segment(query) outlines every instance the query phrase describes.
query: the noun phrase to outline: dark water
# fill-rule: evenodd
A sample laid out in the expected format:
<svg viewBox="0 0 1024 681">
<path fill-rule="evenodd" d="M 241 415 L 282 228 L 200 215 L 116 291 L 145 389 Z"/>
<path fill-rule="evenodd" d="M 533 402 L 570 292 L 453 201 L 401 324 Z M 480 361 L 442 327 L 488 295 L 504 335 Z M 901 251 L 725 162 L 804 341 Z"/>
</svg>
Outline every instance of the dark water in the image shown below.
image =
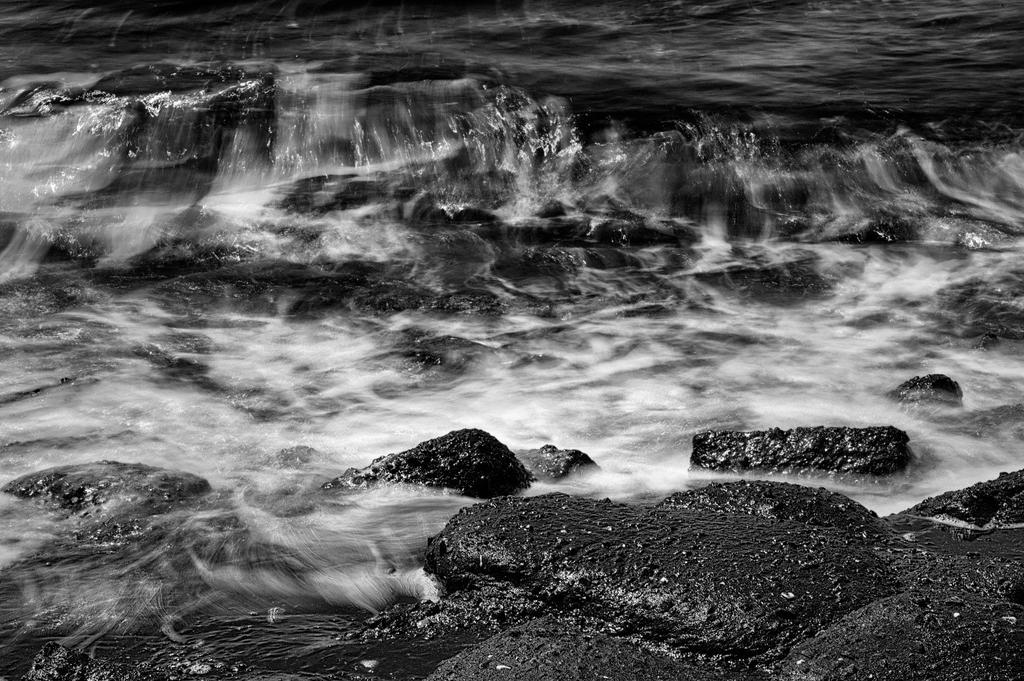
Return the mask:
<svg viewBox="0 0 1024 681">
<path fill-rule="evenodd" d="M 138 546 L 130 567 L 91 555 L 42 570 L 31 559 L 63 532 L 61 523 L 12 499 L 0 499 L 0 566 L 5 566 L 0 673 L 15 673 L 45 638 L 203 665 L 207 659 L 250 662 L 276 669 L 400 672 L 386 649 L 359 647 L 345 638 L 365 615 L 401 598 L 431 597 L 433 587 L 418 569 L 423 544 L 466 499 L 402 489 L 338 500 L 315 495 L 317 485 L 347 468 L 459 427 L 481 427 L 518 450 L 551 442 L 588 451 L 603 468 L 596 476 L 537 489 L 646 500 L 700 481 L 687 465 L 691 436 L 701 429 L 891 424 L 909 431 L 918 460 L 909 475 L 889 481 L 820 480 L 887 514 L 933 494 L 1019 468 L 1023 402 L 1024 278 L 1019 239 L 1024 227 L 1023 15 L 1011 2 L 722 2 L 583 3 L 74 2 L 0 6 L 0 483 L 48 465 L 109 459 L 180 468 L 207 477 L 225 500 L 206 516 L 175 519 L 195 557 L 184 574 L 154 546 Z M 951 374 L 965 389 L 964 411 L 900 410 L 884 394 L 907 377 L 936 372 Z M 226 517 L 243 528 L 212 556 L 200 550 Z M 426 649 L 410 652 L 420 673 L 436 661 Z M 277 454 L 298 444 L 315 448 L 299 458 Z"/>
</svg>

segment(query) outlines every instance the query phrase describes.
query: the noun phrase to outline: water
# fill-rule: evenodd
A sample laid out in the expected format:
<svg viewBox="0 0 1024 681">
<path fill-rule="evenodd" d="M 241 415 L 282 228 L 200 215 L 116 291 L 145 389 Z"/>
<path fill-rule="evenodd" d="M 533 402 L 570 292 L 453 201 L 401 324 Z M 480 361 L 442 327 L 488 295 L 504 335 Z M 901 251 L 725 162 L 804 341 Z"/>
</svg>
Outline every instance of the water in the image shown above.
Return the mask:
<svg viewBox="0 0 1024 681">
<path fill-rule="evenodd" d="M 142 570 L 121 572 L 102 560 L 7 577 L 19 595 L 6 606 L 3 646 L 15 671 L 45 637 L 123 649 L 125 636 L 152 636 L 139 655 L 162 654 L 170 636 L 181 656 L 212 654 L 288 669 L 358 668 L 387 655 L 344 642 L 361 617 L 399 599 L 432 597 L 432 584 L 418 570 L 423 543 L 468 499 L 406 490 L 374 492 L 343 499 L 318 496 L 316 486 L 347 468 L 460 427 L 482 427 L 516 450 L 552 443 L 587 451 L 603 468 L 594 476 L 535 488 L 631 500 L 654 499 L 712 476 L 688 471 L 690 438 L 702 429 L 891 424 L 908 431 L 918 460 L 908 475 L 885 481 L 802 479 L 841 490 L 884 515 L 931 495 L 1019 468 L 1021 417 L 991 409 L 1024 401 L 1021 237 L 1024 221 L 1019 12 L 1009 2 L 854 2 L 569 3 L 377 4 L 347 9 L 323 2 L 68 2 L 7 2 L 0 18 L 0 482 L 52 465 L 110 459 L 179 468 L 210 479 L 222 501 L 208 516 L 175 519 L 185 536 L 205 536 L 225 522 L 245 527 L 214 560 L 199 549 L 181 574 L 148 545 L 135 556 Z M 0 566 L 16 566 L 61 533 L 51 517 L 0 498 Z M 945 372 L 962 384 L 967 415 L 898 408 L 883 395 L 910 376 Z M 310 649 L 292 650 L 271 612 L 280 607 L 297 631 L 320 631 Z M 314 449 L 298 457 L 277 453 L 300 444 Z"/>
</svg>

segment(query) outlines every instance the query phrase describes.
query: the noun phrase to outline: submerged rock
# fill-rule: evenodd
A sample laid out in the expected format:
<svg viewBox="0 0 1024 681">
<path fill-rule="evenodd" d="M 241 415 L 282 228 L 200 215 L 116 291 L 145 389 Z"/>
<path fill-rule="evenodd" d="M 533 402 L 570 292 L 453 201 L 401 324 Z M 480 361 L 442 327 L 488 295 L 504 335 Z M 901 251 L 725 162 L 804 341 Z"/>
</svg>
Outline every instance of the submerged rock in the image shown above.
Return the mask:
<svg viewBox="0 0 1024 681">
<path fill-rule="evenodd" d="M 988 681 L 1018 681 L 1024 669 L 1024 607 L 965 593 L 949 592 L 942 594 L 908 592 L 878 601 L 854 612 L 813 638 L 798 644 L 784 662 L 779 678 L 789 681 L 833 681 L 871 679 L 875 681 L 961 681 L 965 679 L 984 679 Z"/>
<path fill-rule="evenodd" d="M 1024 338 L 1024 270 L 999 270 L 995 275 L 984 278 L 975 277 L 949 286 L 939 291 L 936 296 L 940 315 L 957 336 L 986 336 L 1019 340 Z"/>
<path fill-rule="evenodd" d="M 380 457 L 363 469 L 351 468 L 340 476 L 324 484 L 325 489 L 349 487 L 367 487 L 382 483 L 408 483 L 453 490 L 463 495 L 484 498 L 515 493 L 529 486 L 532 476 L 507 447 L 488 433 L 477 429 L 463 429 L 421 443 L 409 450 Z"/>
<path fill-rule="evenodd" d="M 876 514 L 849 498 L 829 490 L 782 482 L 762 481 L 736 481 L 724 483 L 712 483 L 702 488 L 675 493 L 660 503 L 659 507 L 688 511 L 752 515 L 757 517 L 792 520 L 814 526 L 837 528 L 872 540 L 890 536 L 892 532 Z"/>
<path fill-rule="evenodd" d="M 443 663 L 428 677 L 428 681 L 480 681 L 492 679 L 510 681 L 589 681 L 593 679 L 616 681 L 685 681 L 689 679 L 716 681 L 745 678 L 737 674 L 720 673 L 678 661 L 667 656 L 644 650 L 626 641 L 598 633 L 588 633 L 556 621 L 541 619 L 499 634 Z"/>
<path fill-rule="evenodd" d="M 849 533 L 795 522 L 744 515 L 721 515 L 675 510 L 668 507 L 651 508 L 552 494 L 528 498 L 505 497 L 462 509 L 428 545 L 425 567 L 442 581 L 453 600 L 472 599 L 475 592 L 497 583 L 532 594 L 546 611 L 580 617 L 607 632 L 628 634 L 697 658 L 731 659 L 772 658 L 845 614 L 873 600 L 895 592 L 895 577 L 882 560 Z M 497 588 L 499 599 L 508 589 Z M 515 613 L 504 613 L 506 623 Z"/>
<path fill-rule="evenodd" d="M 599 466 L 585 453 L 576 449 L 562 450 L 551 444 L 547 444 L 538 449 L 522 451 L 516 455 L 534 477 L 540 480 L 554 481 L 559 480 L 588 469 L 595 469 Z"/>
<path fill-rule="evenodd" d="M 371 678 L 340 670 L 331 670 L 326 674 L 292 673 L 276 671 L 263 671 L 251 668 L 247 664 L 200 655 L 178 654 L 164 655 L 159 662 L 151 661 L 139 662 L 122 655 L 118 660 L 94 658 L 83 652 L 63 647 L 53 641 L 43 646 L 33 660 L 31 669 L 22 677 L 22 681 L 168 681 L 191 678 L 199 678 L 214 681 L 242 680 L 249 681 L 354 681 Z"/>
<path fill-rule="evenodd" d="M 48 507 L 72 514 L 89 514 L 97 511 L 145 514 L 161 513 L 208 493 L 211 489 L 207 481 L 193 474 L 154 467 L 142 464 L 102 461 L 98 462 L 54 467 L 19 477 L 3 486 L 0 491 L 20 497 L 36 499 Z"/>
<path fill-rule="evenodd" d="M 404 288 L 380 264 L 355 261 L 340 263 L 332 267 L 308 265 L 283 261 L 263 261 L 231 265 L 210 271 L 191 274 L 168 280 L 157 287 L 157 292 L 167 296 L 172 306 L 190 311 L 196 308 L 225 305 L 250 312 L 310 316 L 350 306 L 384 311 L 419 308 L 428 297 L 423 291 L 407 284 Z"/>
<path fill-rule="evenodd" d="M 1024 403 L 1016 403 L 960 414 L 954 418 L 946 421 L 945 426 L 960 430 L 965 430 L 975 437 L 990 438 L 997 434 L 1005 434 L 1024 440 Z"/>
<path fill-rule="evenodd" d="M 352 173 L 340 175 L 323 175 L 303 178 L 294 182 L 288 187 L 278 205 L 283 209 L 298 213 L 322 215 L 332 211 L 359 208 L 373 203 L 393 200 L 396 181 L 381 174 L 368 175 Z"/>
<path fill-rule="evenodd" d="M 405 369 L 415 372 L 427 371 L 452 377 L 462 374 L 475 363 L 493 352 L 490 347 L 458 336 L 444 335 L 438 336 L 419 329 L 408 329 L 396 335 L 394 349 L 387 352 L 386 356 L 397 358 Z"/>
<path fill-rule="evenodd" d="M 738 261 L 718 269 L 695 273 L 695 279 L 717 288 L 723 288 L 743 297 L 767 303 L 782 305 L 797 303 L 808 298 L 818 298 L 831 294 L 835 281 L 835 276 L 820 272 L 821 258 L 811 251 L 801 251 L 787 255 L 784 260 L 767 253 L 751 252 L 738 248 L 734 251 Z"/>
<path fill-rule="evenodd" d="M 719 470 L 817 471 L 877 475 L 888 475 L 905 469 L 911 459 L 907 433 L 892 426 L 859 428 L 818 426 L 783 430 L 776 428 L 765 431 L 705 431 L 694 435 L 691 466 Z"/>
<path fill-rule="evenodd" d="M 145 665 L 130 665 L 90 658 L 84 653 L 63 647 L 54 642 L 46 644 L 36 656 L 28 673 L 23 677 L 23 681 L 164 681 L 169 677 Z"/>
<path fill-rule="evenodd" d="M 978 527 L 991 528 L 1024 523 L 1024 469 L 1010 473 L 1002 473 L 994 480 L 981 482 L 966 488 L 948 492 L 926 499 L 902 513 L 910 515 L 933 518 L 938 520 L 962 522 Z"/>
<path fill-rule="evenodd" d="M 941 374 L 929 374 L 924 376 L 916 376 L 904 382 L 887 394 L 890 398 L 899 402 L 917 405 L 926 403 L 962 407 L 963 392 L 959 384 L 947 375 Z"/>
</svg>

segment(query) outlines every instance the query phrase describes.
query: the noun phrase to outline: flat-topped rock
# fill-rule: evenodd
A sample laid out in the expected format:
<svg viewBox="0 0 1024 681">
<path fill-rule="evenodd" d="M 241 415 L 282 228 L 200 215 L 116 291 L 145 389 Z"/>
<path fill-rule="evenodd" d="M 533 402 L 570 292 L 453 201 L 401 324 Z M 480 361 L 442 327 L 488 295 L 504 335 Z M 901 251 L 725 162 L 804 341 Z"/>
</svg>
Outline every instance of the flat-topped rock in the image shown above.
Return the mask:
<svg viewBox="0 0 1024 681">
<path fill-rule="evenodd" d="M 695 512 L 740 514 L 769 518 L 791 520 L 819 527 L 830 527 L 850 532 L 866 539 L 876 539 L 889 536 L 893 533 L 875 513 L 849 498 L 823 488 L 816 488 L 784 482 L 743 480 L 723 483 L 713 483 L 701 488 L 675 493 L 661 502 L 659 507 Z"/>
<path fill-rule="evenodd" d="M 691 466 L 709 469 L 738 471 L 751 470 L 801 472 L 818 471 L 874 475 L 888 475 L 905 469 L 911 459 L 908 435 L 903 431 L 891 426 L 868 427 L 864 428 L 817 426 L 784 430 L 776 428 L 763 431 L 707 431 L 694 434 Z"/>
<path fill-rule="evenodd" d="M 496 590 L 500 599 L 508 591 L 524 590 L 541 604 L 528 604 L 534 611 L 567 612 L 599 624 L 602 631 L 629 634 L 694 657 L 724 659 L 776 658 L 792 645 L 849 612 L 896 589 L 895 576 L 879 556 L 847 532 L 790 521 L 735 514 L 724 515 L 627 505 L 556 494 L 525 498 L 505 497 L 462 509 L 428 545 L 425 567 L 442 581 L 452 599 L 469 598 L 500 583 L 509 587 Z M 475 611 L 486 611 L 486 602 Z"/>
<path fill-rule="evenodd" d="M 942 521 L 962 522 L 981 528 L 991 528 L 1024 523 L 1024 469 L 1010 473 L 1002 473 L 996 479 L 982 482 L 963 489 L 948 492 L 926 499 L 902 513 L 914 516 L 927 517 Z"/>
<path fill-rule="evenodd" d="M 89 463 L 59 466 L 21 476 L 3 486 L 0 491 L 20 497 L 34 499 L 53 509 L 73 514 L 88 514 L 102 510 L 106 512 L 131 509 L 133 513 L 160 513 L 209 492 L 211 488 L 206 480 L 192 474 L 135 463 L 102 461 Z"/>
<path fill-rule="evenodd" d="M 351 468 L 340 476 L 324 484 L 324 489 L 341 488 L 365 488 L 384 483 L 405 483 L 452 490 L 466 496 L 485 498 L 516 493 L 529 486 L 532 476 L 511 450 L 491 435 L 479 429 L 463 429 L 419 444 L 411 449 L 381 457 L 362 469 Z"/>
</svg>

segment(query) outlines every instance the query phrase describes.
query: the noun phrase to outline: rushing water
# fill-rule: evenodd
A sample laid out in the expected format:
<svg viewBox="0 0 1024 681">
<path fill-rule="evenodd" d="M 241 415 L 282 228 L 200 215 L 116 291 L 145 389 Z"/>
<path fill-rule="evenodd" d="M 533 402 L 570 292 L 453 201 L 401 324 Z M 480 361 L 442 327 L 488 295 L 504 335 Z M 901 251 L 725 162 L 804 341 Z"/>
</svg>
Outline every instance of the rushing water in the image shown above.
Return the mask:
<svg viewBox="0 0 1024 681">
<path fill-rule="evenodd" d="M 466 499 L 403 489 L 327 498 L 315 488 L 344 469 L 457 428 L 479 426 L 517 450 L 553 443 L 586 451 L 602 466 L 597 475 L 534 488 L 628 499 L 650 499 L 706 478 L 688 470 L 690 438 L 702 429 L 892 424 L 908 431 L 918 460 L 908 475 L 885 481 L 818 479 L 884 514 L 933 494 L 1019 468 L 1024 410 L 996 408 L 1024 402 L 1024 276 L 1019 239 L 1024 230 L 1024 63 L 1018 58 L 1024 21 L 1013 3 L 904 0 L 832 2 L 745 0 L 678 2 L 373 3 L 349 10 L 327 1 L 209 2 L 4 2 L 0 24 L 0 482 L 51 465 L 109 459 L 178 468 L 206 477 L 225 498 L 221 511 L 244 525 L 255 543 L 291 555 L 287 571 L 270 558 L 208 561 L 197 551 L 189 578 L 204 585 L 203 597 L 171 596 L 154 548 L 140 550 L 146 578 L 99 560 L 16 577 L 18 598 L 5 606 L 1 645 L 14 671 L 46 635 L 81 643 L 145 628 L 153 612 L 164 635 L 241 660 L 258 653 L 282 668 L 330 666 L 351 622 L 400 598 L 430 598 L 432 586 L 418 571 L 418 551 Z M 59 531 L 52 518 L 0 497 L 0 566 L 16 565 Z M 963 385 L 965 413 L 900 409 L 884 395 L 907 377 L 940 371 Z M 305 614 L 288 626 L 307 642 L 301 651 L 280 640 L 281 613 Z M 188 531 L 209 532 L 217 518 L 181 518 Z"/>
</svg>

